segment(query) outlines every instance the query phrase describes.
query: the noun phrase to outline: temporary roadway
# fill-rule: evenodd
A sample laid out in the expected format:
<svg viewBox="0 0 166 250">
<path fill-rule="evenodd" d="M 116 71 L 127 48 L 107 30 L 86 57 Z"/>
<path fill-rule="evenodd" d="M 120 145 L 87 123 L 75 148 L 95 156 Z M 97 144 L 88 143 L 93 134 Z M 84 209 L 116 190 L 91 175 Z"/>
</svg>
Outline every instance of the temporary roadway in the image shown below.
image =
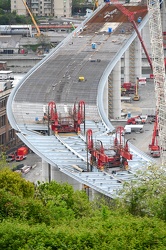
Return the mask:
<svg viewBox="0 0 166 250">
<path fill-rule="evenodd" d="M 13 90 L 9 98 L 7 106 L 7 112 L 10 123 L 17 132 L 18 136 L 26 145 L 46 162 L 77 181 L 109 197 L 113 197 L 122 186 L 124 181 L 135 179 L 136 170 L 147 166 L 153 162 L 153 159 L 130 144 L 130 151 L 133 155 L 133 159 L 129 163 L 129 171 L 115 171 L 108 169 L 108 171 L 101 171 L 94 167 L 92 172 L 87 171 L 88 162 L 90 157 L 87 153 L 86 137 L 82 131 L 80 135 L 71 134 L 61 135 L 48 134 L 47 122 L 43 124 L 42 120 L 45 109 L 50 101 L 55 101 L 58 111 L 62 116 L 69 112 L 71 108 L 76 101 L 84 100 L 86 107 L 86 130 L 90 128 L 93 130 L 94 139 L 102 141 L 105 147 L 109 147 L 113 140 L 112 132 L 114 128 L 106 116 L 104 110 L 103 97 L 104 89 L 108 76 L 136 36 L 132 26 L 125 15 L 124 15 L 112 4 L 107 4 L 103 3 L 94 13 L 81 24 L 70 34 L 47 56 L 28 72 L 25 76 Z M 131 3 L 124 6 L 131 11 L 146 9 L 146 6 L 139 3 Z M 139 24 L 140 31 L 148 21 L 147 11 L 135 15 L 135 20 L 141 16 L 143 21 Z M 75 165 L 80 167 L 84 171 L 79 171 L 74 167 Z M 80 76 L 84 76 L 84 81 L 79 81 Z M 95 49 L 91 45 L 95 43 Z"/>
</svg>

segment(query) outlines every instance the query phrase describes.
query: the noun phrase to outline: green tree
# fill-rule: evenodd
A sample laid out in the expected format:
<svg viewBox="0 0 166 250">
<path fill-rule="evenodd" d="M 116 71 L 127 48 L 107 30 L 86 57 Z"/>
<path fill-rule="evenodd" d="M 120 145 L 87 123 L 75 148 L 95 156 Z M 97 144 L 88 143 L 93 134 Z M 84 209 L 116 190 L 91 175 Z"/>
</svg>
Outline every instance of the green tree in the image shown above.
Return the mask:
<svg viewBox="0 0 166 250">
<path fill-rule="evenodd" d="M 128 250 L 134 249 L 145 250 L 161 250 L 166 249 L 166 223 L 163 217 L 163 210 L 158 206 L 165 206 L 166 200 L 164 194 L 163 184 L 165 184 L 165 179 L 162 169 L 159 171 L 154 167 L 145 172 L 140 174 L 140 183 L 135 184 L 134 188 L 140 188 L 140 192 L 136 196 L 134 203 L 138 204 L 132 209 L 131 204 L 136 191 L 133 194 L 133 189 L 128 190 L 130 186 L 125 189 L 122 198 L 119 203 L 109 201 L 109 199 L 104 200 L 103 196 L 99 197 L 96 202 L 89 202 L 85 193 L 81 191 L 74 191 L 72 187 L 66 183 L 60 184 L 54 181 L 50 183 L 39 183 L 36 187 L 22 178 L 19 174 L 6 169 L 0 172 L 0 249 L 11 250 L 28 250 L 30 249 L 43 250 L 59 249 L 64 250 L 109 250 L 117 250 L 121 249 Z M 147 182 L 149 187 L 141 189 L 141 182 Z M 151 201 L 145 201 L 150 193 Z M 146 213 L 150 211 L 152 216 Z M 154 207 L 149 205 L 155 203 Z M 159 212 L 155 214 L 155 210 Z M 153 182 L 158 179 L 158 182 Z M 27 192 L 25 196 L 25 189 Z M 141 203 L 139 205 L 138 199 Z M 160 212 L 162 216 L 159 216 Z"/>
<path fill-rule="evenodd" d="M 141 250 L 162 250 L 166 249 L 166 223 L 155 218 L 138 218 L 125 214 L 126 213 L 121 214 L 112 211 L 108 211 L 108 218 L 104 221 L 102 213 L 97 212 L 94 216 L 81 219 L 73 220 L 69 223 L 68 221 L 62 223 L 58 225 L 56 223 L 53 227 L 48 226 L 43 223 L 39 224 L 29 224 L 20 220 L 4 220 L 0 225 L 0 249 L 25 250 L 33 249 L 40 250 L 49 250 L 53 249 L 70 250 L 102 250 L 117 250 L 121 249 L 126 250 L 136 249 Z"/>
<path fill-rule="evenodd" d="M 138 172 L 137 175 L 140 178 L 136 181 L 132 181 L 127 183 L 126 182 L 123 189 L 120 195 L 122 197 L 119 199 L 120 205 L 120 207 L 124 207 L 125 211 L 127 208 L 127 211 L 134 215 L 141 216 L 149 216 L 153 217 L 155 216 L 166 221 L 166 184 L 165 186 L 166 181 L 166 177 L 164 168 L 155 165 L 153 166 L 149 166 L 148 170 Z"/>
<path fill-rule="evenodd" d="M 9 192 L 15 195 L 22 197 L 32 197 L 34 194 L 34 187 L 33 183 L 30 182 L 25 180 L 26 179 L 22 178 L 20 174 L 12 171 L 8 169 L 3 169 L 5 170 L 0 171 L 0 189 L 4 189 L 7 192 Z"/>
<path fill-rule="evenodd" d="M 39 199 L 43 202 L 43 205 L 47 206 L 47 208 L 54 210 L 56 215 L 55 214 L 56 219 L 61 218 L 62 212 L 64 215 L 64 217 L 69 218 L 69 214 L 72 217 L 82 217 L 87 215 L 90 214 L 91 210 L 91 205 L 88 201 L 88 197 L 84 191 L 74 191 L 74 190 L 71 185 L 67 184 L 68 183 L 60 184 L 54 181 L 50 182 L 52 183 L 46 183 L 40 184 L 38 188 L 37 186 L 36 194 Z"/>
<path fill-rule="evenodd" d="M 6 11 L 9 11 L 11 8 L 11 0 L 0 0 L 0 8 Z"/>
</svg>

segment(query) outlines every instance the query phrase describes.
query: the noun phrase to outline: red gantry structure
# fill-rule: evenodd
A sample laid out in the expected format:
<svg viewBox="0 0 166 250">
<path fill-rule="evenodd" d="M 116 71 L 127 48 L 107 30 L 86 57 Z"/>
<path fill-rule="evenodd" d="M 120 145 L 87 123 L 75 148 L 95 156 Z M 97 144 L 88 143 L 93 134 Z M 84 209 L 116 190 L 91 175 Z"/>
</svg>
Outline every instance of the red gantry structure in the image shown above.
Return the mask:
<svg viewBox="0 0 166 250">
<path fill-rule="evenodd" d="M 116 133 L 114 141 L 114 145 L 110 145 L 109 148 L 105 149 L 103 145 L 102 141 L 98 140 L 94 143 L 93 138 L 93 133 L 91 129 L 87 129 L 87 147 L 91 157 L 90 161 L 91 165 L 95 166 L 99 169 L 102 170 L 107 168 L 116 167 L 123 167 L 126 171 L 128 168 L 128 160 L 132 160 L 132 154 L 129 152 L 128 141 L 125 142 L 124 135 L 123 137 L 124 132 L 124 128 L 120 126 L 116 128 Z"/>
<path fill-rule="evenodd" d="M 80 133 L 80 126 L 83 122 L 85 126 L 85 105 L 84 101 L 80 101 L 78 104 L 78 106 L 77 107 L 75 102 L 73 109 L 73 111 L 68 116 L 62 117 L 58 115 L 56 104 L 54 101 L 50 101 L 48 104 L 48 115 L 51 128 L 51 129 L 55 134 L 62 133 L 72 133 L 70 132 Z"/>
</svg>

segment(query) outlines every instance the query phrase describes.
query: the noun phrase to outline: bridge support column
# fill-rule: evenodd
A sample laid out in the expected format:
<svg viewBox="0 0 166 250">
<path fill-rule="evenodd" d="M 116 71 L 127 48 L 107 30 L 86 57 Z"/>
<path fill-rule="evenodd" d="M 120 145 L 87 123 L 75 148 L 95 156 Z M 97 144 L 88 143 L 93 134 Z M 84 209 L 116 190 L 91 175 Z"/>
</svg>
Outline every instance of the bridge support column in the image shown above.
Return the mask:
<svg viewBox="0 0 166 250">
<path fill-rule="evenodd" d="M 42 181 L 45 182 L 50 182 L 51 178 L 51 169 L 50 164 L 49 164 L 43 160 L 42 161 Z"/>
<path fill-rule="evenodd" d="M 67 183 L 72 186 L 74 190 L 82 190 L 83 187 L 82 184 L 75 180 L 69 176 L 61 172 L 57 167 L 53 166 L 51 168 L 51 180 L 54 180 L 59 183 Z"/>
<path fill-rule="evenodd" d="M 119 119 L 121 116 L 121 61 L 119 61 L 114 68 L 113 73 L 113 89 L 112 87 L 113 95 L 113 119 Z"/>
<path fill-rule="evenodd" d="M 129 49 L 125 52 L 124 57 L 124 82 L 130 82 L 134 84 L 136 83 L 136 78 L 142 76 L 142 49 L 141 44 L 138 38 L 136 38 L 130 46 Z"/>
<path fill-rule="evenodd" d="M 129 60 L 130 62 L 129 55 L 129 49 L 127 49 L 124 55 L 124 82 L 130 82 L 130 80 L 129 73 L 130 69 Z"/>
</svg>

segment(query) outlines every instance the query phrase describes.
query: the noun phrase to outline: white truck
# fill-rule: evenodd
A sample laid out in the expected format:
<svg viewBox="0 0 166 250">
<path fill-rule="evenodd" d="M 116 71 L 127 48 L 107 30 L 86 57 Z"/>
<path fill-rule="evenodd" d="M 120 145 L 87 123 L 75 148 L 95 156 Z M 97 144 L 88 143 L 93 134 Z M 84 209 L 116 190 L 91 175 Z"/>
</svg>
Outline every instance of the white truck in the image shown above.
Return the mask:
<svg viewBox="0 0 166 250">
<path fill-rule="evenodd" d="M 0 92 L 2 92 L 6 90 L 10 89 L 14 86 L 13 85 L 11 81 L 0 81 Z"/>
<path fill-rule="evenodd" d="M 124 133 L 126 134 L 130 134 L 132 132 L 138 133 L 142 133 L 144 130 L 143 129 L 144 125 L 136 124 L 132 125 L 126 125 L 124 128 Z"/>
</svg>

